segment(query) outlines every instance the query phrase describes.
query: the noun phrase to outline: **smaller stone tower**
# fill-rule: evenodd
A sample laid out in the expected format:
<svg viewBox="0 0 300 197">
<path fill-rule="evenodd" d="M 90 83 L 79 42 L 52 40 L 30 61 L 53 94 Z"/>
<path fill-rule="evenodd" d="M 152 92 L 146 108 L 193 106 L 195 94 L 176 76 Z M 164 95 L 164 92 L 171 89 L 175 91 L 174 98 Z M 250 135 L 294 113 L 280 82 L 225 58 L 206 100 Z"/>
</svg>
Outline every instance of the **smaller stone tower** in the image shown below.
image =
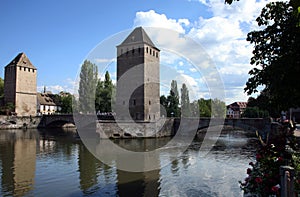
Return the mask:
<svg viewBox="0 0 300 197">
<path fill-rule="evenodd" d="M 30 61 L 24 53 L 20 53 L 5 67 L 4 88 L 4 100 L 5 104 L 12 103 L 15 107 L 15 112 L 19 116 L 27 116 L 31 115 L 35 117 L 37 109 L 37 85 L 36 81 L 37 75 L 37 70 Z"/>
</svg>

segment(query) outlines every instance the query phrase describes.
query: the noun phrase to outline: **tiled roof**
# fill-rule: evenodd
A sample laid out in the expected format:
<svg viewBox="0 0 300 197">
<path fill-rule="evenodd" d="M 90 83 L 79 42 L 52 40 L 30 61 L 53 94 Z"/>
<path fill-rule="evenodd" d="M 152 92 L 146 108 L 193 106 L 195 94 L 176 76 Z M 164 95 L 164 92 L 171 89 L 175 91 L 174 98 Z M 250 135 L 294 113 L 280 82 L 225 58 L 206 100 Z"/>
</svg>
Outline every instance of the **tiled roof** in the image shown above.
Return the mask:
<svg viewBox="0 0 300 197">
<path fill-rule="evenodd" d="M 5 67 L 12 66 L 20 66 L 28 68 L 31 68 L 36 70 L 36 66 L 35 68 L 28 58 L 25 53 L 20 53 Z"/>
<path fill-rule="evenodd" d="M 227 106 L 227 108 L 230 108 L 235 111 L 242 109 L 245 109 L 247 106 L 247 102 L 235 102 Z"/>
<path fill-rule="evenodd" d="M 37 95 L 38 103 L 42 105 L 54 106 L 58 106 L 60 105 L 59 101 L 56 98 L 54 94 L 42 93 L 37 93 Z"/>
<path fill-rule="evenodd" d="M 145 43 L 151 46 L 156 48 L 154 44 L 149 37 L 145 31 L 142 27 L 138 27 L 134 29 L 129 35 L 122 43 L 121 45 L 133 44 L 138 43 Z"/>
</svg>

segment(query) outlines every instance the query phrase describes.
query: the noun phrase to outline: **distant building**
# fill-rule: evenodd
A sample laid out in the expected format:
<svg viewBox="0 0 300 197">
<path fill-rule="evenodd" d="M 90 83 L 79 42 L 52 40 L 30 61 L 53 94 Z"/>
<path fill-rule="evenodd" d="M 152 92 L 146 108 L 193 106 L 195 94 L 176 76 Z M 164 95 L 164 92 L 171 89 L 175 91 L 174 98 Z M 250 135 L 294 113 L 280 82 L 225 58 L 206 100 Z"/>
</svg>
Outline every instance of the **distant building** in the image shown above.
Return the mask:
<svg viewBox="0 0 300 197">
<path fill-rule="evenodd" d="M 227 110 L 226 115 L 227 118 L 241 118 L 242 115 L 247 106 L 247 102 L 235 102 L 227 106 Z"/>
<path fill-rule="evenodd" d="M 47 115 L 56 114 L 54 113 L 59 113 L 61 110 L 61 105 L 58 99 L 58 95 L 54 94 L 50 93 L 52 92 L 47 92 L 45 93 L 37 93 L 37 114 L 39 115 L 43 115 L 43 114 Z"/>
<path fill-rule="evenodd" d="M 145 31 L 142 27 L 136 27 L 129 35 L 117 48 L 117 96 L 116 103 L 117 115 L 118 119 L 124 119 L 131 118 L 135 120 L 146 121 L 157 121 L 160 117 L 160 88 L 159 84 L 160 56 L 160 51 L 153 43 Z M 130 92 L 134 86 L 134 92 Z M 128 109 L 131 117 L 128 117 Z M 124 108 L 124 111 L 119 110 Z M 128 99 L 128 95 L 130 94 Z"/>
<path fill-rule="evenodd" d="M 4 88 L 4 104 L 6 105 L 10 103 L 14 105 L 15 108 L 14 111 L 18 116 L 27 116 L 31 115 L 36 116 L 37 106 L 37 84 L 36 80 L 37 76 L 37 70 L 30 61 L 24 53 L 20 53 L 5 67 Z"/>
</svg>

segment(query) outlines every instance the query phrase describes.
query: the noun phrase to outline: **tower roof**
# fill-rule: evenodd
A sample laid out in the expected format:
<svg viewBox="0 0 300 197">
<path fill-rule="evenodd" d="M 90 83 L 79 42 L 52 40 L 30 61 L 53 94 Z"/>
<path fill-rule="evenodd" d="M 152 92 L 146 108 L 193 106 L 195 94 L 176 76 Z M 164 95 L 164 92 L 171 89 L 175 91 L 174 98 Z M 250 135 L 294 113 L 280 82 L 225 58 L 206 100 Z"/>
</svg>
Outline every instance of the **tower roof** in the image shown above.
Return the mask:
<svg viewBox="0 0 300 197">
<path fill-rule="evenodd" d="M 134 29 L 129 35 L 121 44 L 120 46 L 123 45 L 139 43 L 145 43 L 151 46 L 156 48 L 156 47 L 149 37 L 145 31 L 142 27 L 138 27 Z"/>
<path fill-rule="evenodd" d="M 34 67 L 33 65 L 25 54 L 26 53 L 21 52 L 23 53 L 19 53 L 6 67 L 13 66 L 20 66 L 28 68 L 36 69 L 35 65 Z"/>
</svg>

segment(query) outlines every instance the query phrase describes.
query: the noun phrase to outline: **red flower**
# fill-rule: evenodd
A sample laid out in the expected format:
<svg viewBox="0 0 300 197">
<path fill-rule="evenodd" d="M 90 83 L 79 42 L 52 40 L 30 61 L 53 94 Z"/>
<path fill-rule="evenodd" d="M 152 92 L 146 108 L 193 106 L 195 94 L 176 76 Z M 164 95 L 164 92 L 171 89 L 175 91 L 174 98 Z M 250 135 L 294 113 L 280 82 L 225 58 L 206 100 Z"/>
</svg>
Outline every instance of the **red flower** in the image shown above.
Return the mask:
<svg viewBox="0 0 300 197">
<path fill-rule="evenodd" d="M 282 157 L 278 157 L 277 161 L 280 162 L 284 161 L 284 160 Z"/>
<path fill-rule="evenodd" d="M 265 177 L 269 177 L 269 174 L 265 173 L 267 174 L 264 174 Z"/>
<path fill-rule="evenodd" d="M 251 174 L 252 171 L 249 167 L 247 170 L 247 174 Z"/>
<path fill-rule="evenodd" d="M 271 192 L 278 193 L 279 193 L 279 190 L 280 186 L 278 185 L 274 185 L 276 186 L 273 186 L 271 190 L 273 191 Z"/>
<path fill-rule="evenodd" d="M 261 154 L 257 154 L 256 156 L 256 160 L 260 160 L 262 158 Z"/>
<path fill-rule="evenodd" d="M 261 184 L 263 180 L 261 179 L 263 178 L 258 177 L 256 179 L 255 177 L 255 182 L 259 184 L 260 182 Z"/>
</svg>

